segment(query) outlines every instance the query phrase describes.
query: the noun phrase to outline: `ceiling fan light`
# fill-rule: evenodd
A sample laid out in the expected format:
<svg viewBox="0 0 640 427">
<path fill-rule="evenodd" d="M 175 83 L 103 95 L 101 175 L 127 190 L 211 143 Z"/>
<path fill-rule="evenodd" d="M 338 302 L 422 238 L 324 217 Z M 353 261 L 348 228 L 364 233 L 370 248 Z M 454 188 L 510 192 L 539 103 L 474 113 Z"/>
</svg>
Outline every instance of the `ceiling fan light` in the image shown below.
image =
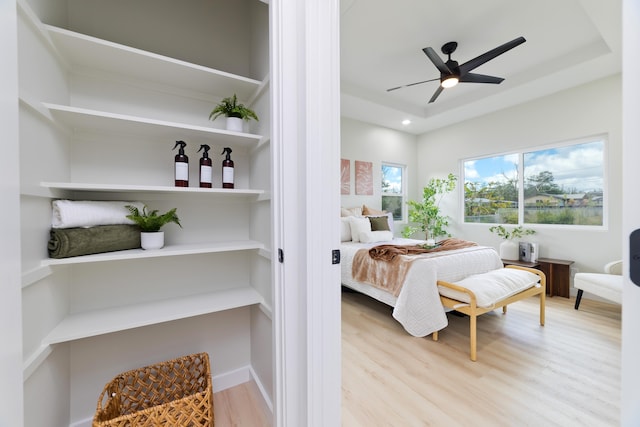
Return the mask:
<svg viewBox="0 0 640 427">
<path fill-rule="evenodd" d="M 459 80 L 458 76 L 452 75 L 448 76 L 441 81 L 441 86 L 444 88 L 451 88 L 457 85 L 459 81 Z"/>
</svg>

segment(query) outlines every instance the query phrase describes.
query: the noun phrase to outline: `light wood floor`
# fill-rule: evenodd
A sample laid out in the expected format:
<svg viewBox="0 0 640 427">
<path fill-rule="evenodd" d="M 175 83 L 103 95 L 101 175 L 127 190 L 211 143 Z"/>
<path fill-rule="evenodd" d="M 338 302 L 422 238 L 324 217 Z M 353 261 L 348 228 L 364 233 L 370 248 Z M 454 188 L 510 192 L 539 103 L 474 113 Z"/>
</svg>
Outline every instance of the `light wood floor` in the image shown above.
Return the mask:
<svg viewBox="0 0 640 427">
<path fill-rule="evenodd" d="M 214 393 L 214 414 L 216 427 L 268 427 L 272 425 L 270 412 L 260 393 L 256 383 L 252 381 L 225 390 L 220 392 Z"/>
<path fill-rule="evenodd" d="M 505 316 L 498 310 L 478 317 L 478 362 L 469 361 L 468 318 L 449 314 L 449 326 L 440 332 L 439 341 L 412 337 L 391 317 L 391 308 L 361 294 L 344 292 L 342 302 L 342 421 L 343 426 L 393 426 L 403 427 L 438 426 L 619 426 L 621 315 L 618 306 L 583 299 L 579 312 L 573 309 L 574 300 L 556 297 L 547 299 L 546 326 L 539 326 L 537 297 L 510 305 Z"/>
<path fill-rule="evenodd" d="M 510 305 L 506 317 L 498 310 L 478 318 L 478 362 L 470 362 L 468 350 L 468 318 L 449 315 L 449 326 L 441 332 L 439 342 L 410 336 L 392 317 L 390 307 L 357 293 L 342 293 L 342 425 L 346 427 L 499 426 L 517 427 L 524 426 L 583 426 L 619 426 L 620 374 L 620 307 L 583 299 L 579 312 L 573 309 L 574 300 L 556 297 L 547 299 L 546 327 L 538 326 L 538 300 L 533 298 Z M 214 394 L 215 427 L 255 427 L 272 426 L 270 414 L 255 384 L 251 382 Z"/>
</svg>

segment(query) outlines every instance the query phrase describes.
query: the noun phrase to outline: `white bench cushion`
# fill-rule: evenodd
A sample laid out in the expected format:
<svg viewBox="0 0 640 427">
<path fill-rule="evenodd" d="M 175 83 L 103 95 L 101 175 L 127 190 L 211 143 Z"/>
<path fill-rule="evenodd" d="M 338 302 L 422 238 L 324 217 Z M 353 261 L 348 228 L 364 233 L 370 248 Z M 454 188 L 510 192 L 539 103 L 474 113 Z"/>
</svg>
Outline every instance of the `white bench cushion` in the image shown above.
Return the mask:
<svg viewBox="0 0 640 427">
<path fill-rule="evenodd" d="M 591 273 L 577 273 L 574 277 L 574 287 L 601 297 L 614 302 L 621 304 L 622 302 L 623 276 L 613 274 Z"/>
<path fill-rule="evenodd" d="M 478 307 L 488 308 L 492 306 L 496 303 L 504 299 L 536 285 L 539 280 L 539 276 L 528 271 L 510 268 L 504 268 L 502 269 L 494 270 L 484 273 L 472 275 L 460 281 L 453 283 L 472 291 L 476 296 L 476 303 Z M 439 286 L 439 293 L 444 296 L 463 302 L 470 303 L 470 298 L 468 294 L 447 288 L 443 286 Z"/>
</svg>

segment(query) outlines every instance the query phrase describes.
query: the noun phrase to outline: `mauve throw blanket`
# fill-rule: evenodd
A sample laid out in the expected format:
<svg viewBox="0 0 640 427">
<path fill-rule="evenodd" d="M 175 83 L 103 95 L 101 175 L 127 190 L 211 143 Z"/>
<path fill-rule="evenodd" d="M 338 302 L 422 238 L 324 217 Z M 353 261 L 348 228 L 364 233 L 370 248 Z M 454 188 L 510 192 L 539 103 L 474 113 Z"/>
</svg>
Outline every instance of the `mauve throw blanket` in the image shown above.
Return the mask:
<svg viewBox="0 0 640 427">
<path fill-rule="evenodd" d="M 465 248 L 478 245 L 477 243 L 453 238 L 440 241 L 437 247 L 430 249 L 417 245 L 392 245 L 388 244 L 376 246 L 370 249 L 361 249 L 354 256 L 352 267 L 352 275 L 355 280 L 373 285 L 390 293 L 397 297 L 400 292 L 408 271 L 416 257 L 410 257 L 401 255 L 417 255 Z"/>
</svg>

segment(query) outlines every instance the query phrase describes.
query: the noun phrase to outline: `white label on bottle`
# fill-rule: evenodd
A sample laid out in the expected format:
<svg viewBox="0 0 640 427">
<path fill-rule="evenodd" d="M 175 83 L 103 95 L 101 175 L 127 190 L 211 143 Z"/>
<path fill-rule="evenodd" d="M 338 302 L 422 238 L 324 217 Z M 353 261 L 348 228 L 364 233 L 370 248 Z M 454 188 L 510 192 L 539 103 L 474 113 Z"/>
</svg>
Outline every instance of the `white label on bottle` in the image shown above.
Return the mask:
<svg viewBox="0 0 640 427">
<path fill-rule="evenodd" d="M 200 168 L 200 182 L 205 183 L 212 183 L 212 168 L 211 166 L 201 165 Z"/>
<path fill-rule="evenodd" d="M 223 167 L 223 171 L 222 182 L 224 183 L 233 184 L 234 182 L 234 168 L 232 167 Z"/>
<path fill-rule="evenodd" d="M 175 180 L 181 180 L 188 181 L 189 176 L 188 167 L 188 163 L 180 162 L 176 162 L 175 165 Z"/>
</svg>

